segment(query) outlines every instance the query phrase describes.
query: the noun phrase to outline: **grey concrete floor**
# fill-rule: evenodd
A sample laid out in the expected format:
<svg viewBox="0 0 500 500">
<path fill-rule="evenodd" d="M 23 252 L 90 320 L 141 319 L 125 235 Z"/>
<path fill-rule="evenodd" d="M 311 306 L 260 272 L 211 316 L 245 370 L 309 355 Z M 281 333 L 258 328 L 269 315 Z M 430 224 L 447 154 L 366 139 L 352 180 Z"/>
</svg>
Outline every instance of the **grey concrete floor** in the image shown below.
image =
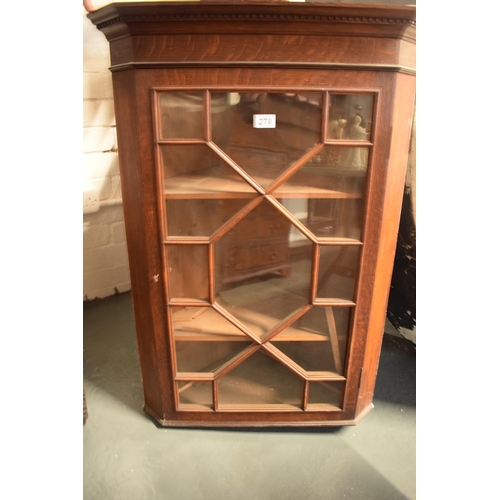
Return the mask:
<svg viewBox="0 0 500 500">
<path fill-rule="evenodd" d="M 367 500 L 416 499 L 416 354 L 412 344 L 394 334 L 385 334 L 374 401 L 375 408 L 355 427 L 308 429 L 231 430 L 158 428 L 142 410 L 143 397 L 130 292 L 84 304 L 84 385 L 89 416 L 83 430 L 84 500 L 279 500 L 360 499 Z"/>
</svg>

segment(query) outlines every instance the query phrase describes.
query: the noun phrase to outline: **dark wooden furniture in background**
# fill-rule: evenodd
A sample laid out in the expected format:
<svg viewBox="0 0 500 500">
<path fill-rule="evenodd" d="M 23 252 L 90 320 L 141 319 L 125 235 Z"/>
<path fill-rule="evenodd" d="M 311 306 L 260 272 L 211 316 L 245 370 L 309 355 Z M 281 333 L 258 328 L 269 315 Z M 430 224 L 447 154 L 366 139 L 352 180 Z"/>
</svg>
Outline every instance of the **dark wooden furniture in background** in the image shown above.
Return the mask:
<svg viewBox="0 0 500 500">
<path fill-rule="evenodd" d="M 144 410 L 163 426 L 319 426 L 355 424 L 371 409 L 391 277 L 401 205 L 415 91 L 415 8 L 409 7 L 318 3 L 230 2 L 173 3 L 112 3 L 88 15 L 110 44 L 123 198 L 135 317 L 145 399 Z"/>
<path fill-rule="evenodd" d="M 85 391 L 83 391 L 83 425 L 85 425 L 88 418 L 88 410 L 86 400 Z"/>
</svg>

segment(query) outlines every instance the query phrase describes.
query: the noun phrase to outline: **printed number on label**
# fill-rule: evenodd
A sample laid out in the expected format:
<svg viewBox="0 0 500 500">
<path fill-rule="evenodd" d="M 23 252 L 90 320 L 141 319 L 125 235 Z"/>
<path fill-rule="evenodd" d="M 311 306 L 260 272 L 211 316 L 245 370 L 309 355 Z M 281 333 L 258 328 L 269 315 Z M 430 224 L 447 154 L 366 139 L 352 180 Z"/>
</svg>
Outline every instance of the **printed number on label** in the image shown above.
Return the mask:
<svg viewBox="0 0 500 500">
<path fill-rule="evenodd" d="M 276 115 L 272 114 L 257 114 L 253 116 L 253 128 L 276 128 Z"/>
</svg>

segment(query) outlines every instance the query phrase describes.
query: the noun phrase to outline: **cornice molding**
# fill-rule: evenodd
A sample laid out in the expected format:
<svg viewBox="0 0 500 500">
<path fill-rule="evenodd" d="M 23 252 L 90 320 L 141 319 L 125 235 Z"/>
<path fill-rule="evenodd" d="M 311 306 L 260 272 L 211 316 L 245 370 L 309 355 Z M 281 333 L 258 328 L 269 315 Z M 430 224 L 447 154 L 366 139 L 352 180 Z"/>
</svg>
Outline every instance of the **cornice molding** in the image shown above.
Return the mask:
<svg viewBox="0 0 500 500">
<path fill-rule="evenodd" d="M 407 19 L 384 17 L 362 16 L 327 15 L 272 13 L 191 13 L 187 14 L 166 14 L 144 15 L 124 15 L 113 18 L 96 25 L 99 30 L 121 23 L 154 22 L 204 21 L 276 21 L 317 22 L 347 23 L 368 24 L 388 24 L 405 25 L 415 27 L 416 23 L 414 19 Z"/>
</svg>

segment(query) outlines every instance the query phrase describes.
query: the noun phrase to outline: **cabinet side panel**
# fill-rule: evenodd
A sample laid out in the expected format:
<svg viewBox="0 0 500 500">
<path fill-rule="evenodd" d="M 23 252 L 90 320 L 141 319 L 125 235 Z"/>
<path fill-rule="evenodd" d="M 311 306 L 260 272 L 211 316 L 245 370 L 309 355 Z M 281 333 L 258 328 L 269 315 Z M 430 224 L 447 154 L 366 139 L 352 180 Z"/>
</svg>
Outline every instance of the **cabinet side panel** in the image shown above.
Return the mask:
<svg viewBox="0 0 500 500">
<path fill-rule="evenodd" d="M 411 131 L 414 101 L 415 83 L 415 77 L 407 75 L 398 74 L 386 76 L 392 83 L 388 81 L 387 88 L 394 88 L 394 102 L 392 117 L 385 117 L 391 125 L 392 131 L 385 183 L 381 188 L 385 191 L 381 208 L 380 240 L 378 246 L 374 270 L 372 300 L 369 314 L 370 320 L 367 333 L 366 348 L 363 358 L 363 366 L 358 397 L 357 416 L 371 404 L 373 397 L 385 322 L 389 292 L 397 240 L 398 231 Z"/>
<path fill-rule="evenodd" d="M 146 405 L 162 417 L 166 418 L 165 401 L 172 400 L 172 392 L 165 380 L 165 372 L 169 364 L 166 341 L 166 319 L 164 292 L 161 278 L 161 256 L 159 243 L 160 233 L 156 195 L 157 183 L 153 152 L 152 125 L 149 97 L 149 89 L 140 85 L 138 76 L 133 70 L 113 74 L 113 83 L 117 122 L 117 133 L 123 201 L 134 311 L 145 400 Z"/>
</svg>

